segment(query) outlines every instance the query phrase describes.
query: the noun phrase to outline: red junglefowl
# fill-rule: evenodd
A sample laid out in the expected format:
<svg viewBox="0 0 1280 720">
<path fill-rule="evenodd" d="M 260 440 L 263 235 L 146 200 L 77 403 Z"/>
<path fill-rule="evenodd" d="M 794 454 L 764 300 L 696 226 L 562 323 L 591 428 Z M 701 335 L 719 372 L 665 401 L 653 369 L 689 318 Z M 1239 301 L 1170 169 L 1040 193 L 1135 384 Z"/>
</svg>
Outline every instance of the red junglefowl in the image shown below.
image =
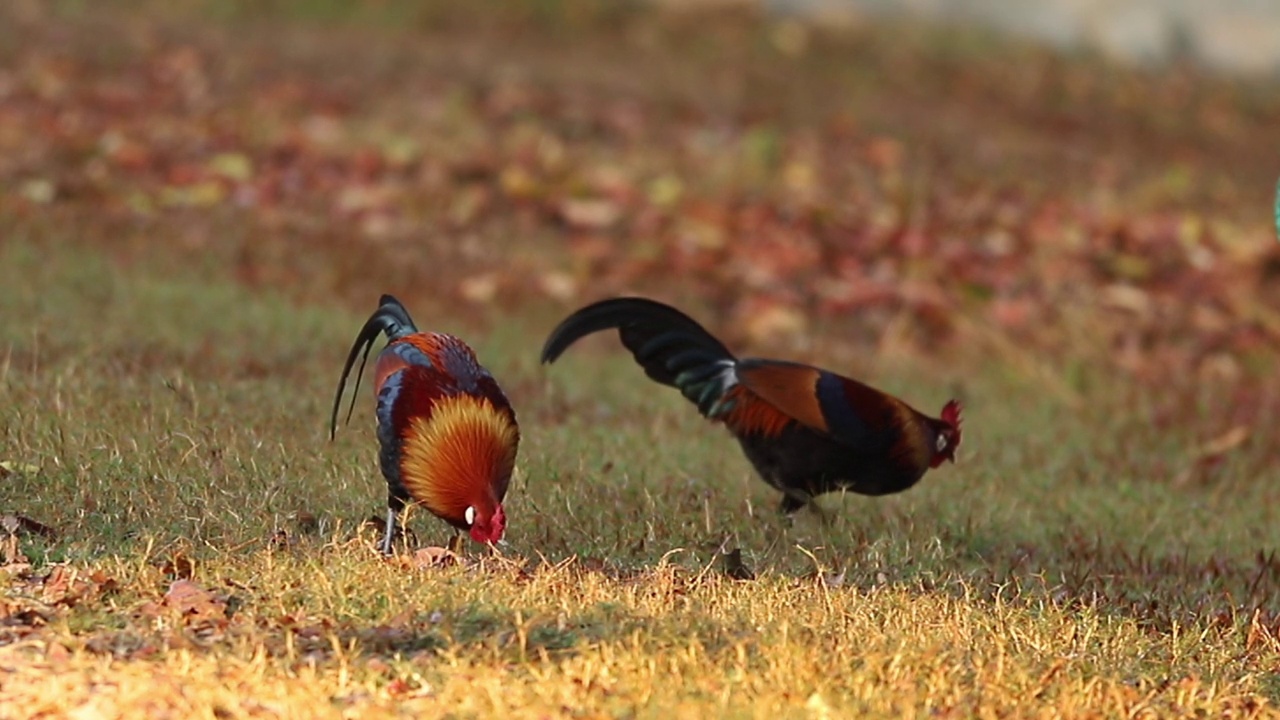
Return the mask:
<svg viewBox="0 0 1280 720">
<path fill-rule="evenodd" d="M 900 492 L 915 485 L 927 470 L 953 458 L 961 439 L 961 405 L 953 399 L 943 407 L 940 419 L 928 417 L 898 399 L 855 380 L 804 364 L 755 358 L 738 359 L 693 319 L 672 307 L 644 298 L 617 298 L 594 303 L 571 314 L 549 335 L 542 352 L 543 363 L 554 362 L 572 343 L 591 333 L 614 328 L 650 379 L 678 389 L 708 418 L 724 424 L 740 443 L 746 455 L 764 481 L 783 493 L 781 511 L 789 516 L 820 494 L 842 489 L 873 496 Z"/>
<path fill-rule="evenodd" d="M 419 504 L 455 528 L 466 531 L 478 543 L 497 543 L 503 538 L 506 520 L 502 504 L 513 472 L 520 435 L 514 411 L 493 377 L 478 362 L 470 346 L 448 334 L 418 331 L 403 305 L 393 297 L 384 294 L 377 309 L 363 327 L 349 352 L 335 397 L 330 430 L 333 439 L 346 380 L 358 354 L 363 353 L 347 418 L 348 422 L 368 354 L 379 333 L 385 333 L 388 343 L 375 360 L 376 419 L 380 466 L 388 486 L 388 507 L 382 551 L 390 555 L 396 519 L 409 502 Z"/>
</svg>

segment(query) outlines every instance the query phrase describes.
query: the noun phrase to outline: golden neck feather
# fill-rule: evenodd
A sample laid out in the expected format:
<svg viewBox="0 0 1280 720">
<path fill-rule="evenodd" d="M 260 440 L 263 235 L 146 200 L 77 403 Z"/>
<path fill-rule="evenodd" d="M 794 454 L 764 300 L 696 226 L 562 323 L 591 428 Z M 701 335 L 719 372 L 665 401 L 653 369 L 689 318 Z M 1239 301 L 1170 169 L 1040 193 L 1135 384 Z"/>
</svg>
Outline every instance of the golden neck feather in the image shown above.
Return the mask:
<svg viewBox="0 0 1280 720">
<path fill-rule="evenodd" d="M 415 417 L 404 431 L 401 458 L 401 481 L 412 497 L 433 512 L 447 518 L 461 518 L 468 506 L 500 502 L 505 493 L 514 465 L 519 437 L 518 428 L 508 415 L 484 398 L 467 395 L 457 395 L 436 399 L 429 417 Z"/>
</svg>

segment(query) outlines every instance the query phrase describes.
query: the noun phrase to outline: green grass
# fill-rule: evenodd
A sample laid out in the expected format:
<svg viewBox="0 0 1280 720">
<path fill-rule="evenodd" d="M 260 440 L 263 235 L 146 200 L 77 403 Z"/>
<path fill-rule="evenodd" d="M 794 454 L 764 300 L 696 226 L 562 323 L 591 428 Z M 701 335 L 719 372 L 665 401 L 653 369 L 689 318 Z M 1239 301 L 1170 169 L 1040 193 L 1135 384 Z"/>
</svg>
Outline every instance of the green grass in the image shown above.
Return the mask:
<svg viewBox="0 0 1280 720">
<path fill-rule="evenodd" d="M 41 605 L 40 579 L 55 561 L 112 579 L 115 588 L 46 614 L 48 625 L 3 651 L 17 670 L 0 693 L 24 700 L 66 686 L 51 707 L 87 700 L 73 681 L 125 683 L 146 673 L 189 679 L 156 701 L 253 715 L 250 701 L 224 694 L 236 682 L 291 708 L 322 699 L 327 712 L 390 710 L 416 687 L 432 688 L 414 707 L 428 714 L 486 715 L 504 708 L 582 708 L 587 714 L 710 708 L 741 717 L 820 709 L 888 716 L 948 707 L 963 715 L 1030 699 L 1069 714 L 1085 707 L 1219 710 L 1274 691 L 1277 573 L 1274 561 L 1257 558 L 1280 542 L 1275 482 L 1252 474 L 1248 451 L 1232 458 L 1213 483 L 1176 486 L 1143 470 L 1179 452 L 1183 429 L 1166 438 L 1145 429 L 1102 392 L 1090 412 L 1070 412 L 1017 375 L 996 367 L 963 378 L 969 406 L 961 463 L 931 472 L 916 490 L 886 499 L 828 498 L 831 525 L 804 514 L 788 529 L 775 514 L 776 495 L 753 477 L 730 437 L 703 422 L 674 392 L 657 392 L 610 339 L 585 344 L 548 369 L 534 363 L 543 332 L 554 318 L 537 308 L 481 331 L 443 321 L 431 326 L 462 333 L 508 389 L 525 430 L 504 558 L 432 570 L 378 560 L 364 519 L 380 514 L 385 490 L 376 472 L 367 384 L 351 424 L 330 444 L 326 424 L 337 370 L 361 315 L 339 307 L 301 306 L 161 262 L 124 269 L 89 251 L 14 242 L 0 261 L 0 306 L 7 318 L 0 411 L 5 460 L 41 469 L 6 477 L 0 508 L 53 526 L 57 539 L 22 536 L 21 548 L 36 567 L 6 590 L 10 610 Z M 138 611 L 164 594 L 176 557 L 193 561 L 195 581 L 226 598 L 235 613 L 210 636 L 197 636 L 180 618 Z M 948 385 L 906 359 L 876 358 L 876 379 L 921 404 L 941 402 Z M 755 581 L 728 580 L 718 555 L 721 546 L 741 548 Z M 411 521 L 418 545 L 442 543 L 452 531 L 421 513 Z M 143 708 L 118 692 L 111 701 Z"/>
</svg>

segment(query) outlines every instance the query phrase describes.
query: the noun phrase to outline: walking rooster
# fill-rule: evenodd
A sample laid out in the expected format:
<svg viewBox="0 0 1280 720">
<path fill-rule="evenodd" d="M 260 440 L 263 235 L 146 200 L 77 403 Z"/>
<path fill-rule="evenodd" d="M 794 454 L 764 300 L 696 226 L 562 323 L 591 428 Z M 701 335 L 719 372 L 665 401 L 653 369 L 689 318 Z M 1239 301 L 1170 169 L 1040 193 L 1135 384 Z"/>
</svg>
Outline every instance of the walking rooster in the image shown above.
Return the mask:
<svg viewBox="0 0 1280 720">
<path fill-rule="evenodd" d="M 506 523 L 503 503 L 514 467 L 520 435 L 514 411 L 491 374 L 479 364 L 471 348 L 453 335 L 419 331 L 402 304 L 390 295 L 382 295 L 379 307 L 364 325 L 349 352 L 335 396 L 330 431 L 333 439 L 346 380 L 357 357 L 363 351 L 348 414 L 349 421 L 369 351 L 381 332 L 389 339 L 375 363 L 376 412 L 380 467 L 388 487 L 388 506 L 382 552 L 390 555 L 396 519 L 408 503 L 416 503 L 480 543 L 496 543 L 502 540 Z"/>
<path fill-rule="evenodd" d="M 653 381 L 679 389 L 707 418 L 725 424 L 763 480 L 783 494 L 780 511 L 790 515 L 820 494 L 841 489 L 872 496 L 901 492 L 915 485 L 927 470 L 954 458 L 961 439 L 961 405 L 954 399 L 944 405 L 939 419 L 923 415 L 899 399 L 852 379 L 803 364 L 773 360 L 735 357 L 724 345 L 690 317 L 670 306 L 643 298 L 619 298 L 597 302 L 572 313 L 549 335 L 542 352 L 542 362 L 552 363 L 572 344 L 589 333 L 616 328 L 622 342 Z"/>
</svg>

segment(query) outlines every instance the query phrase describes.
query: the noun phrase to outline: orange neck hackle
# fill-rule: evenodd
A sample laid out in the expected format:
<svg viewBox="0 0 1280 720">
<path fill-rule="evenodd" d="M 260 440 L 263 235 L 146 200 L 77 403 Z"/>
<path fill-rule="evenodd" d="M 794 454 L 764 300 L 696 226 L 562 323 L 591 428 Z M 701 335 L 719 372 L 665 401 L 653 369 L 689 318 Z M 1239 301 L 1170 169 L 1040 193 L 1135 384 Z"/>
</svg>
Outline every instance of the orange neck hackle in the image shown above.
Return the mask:
<svg viewBox="0 0 1280 720">
<path fill-rule="evenodd" d="M 501 503 L 513 471 L 519 437 L 518 428 L 509 415 L 484 398 L 467 395 L 455 395 L 435 399 L 429 417 L 414 417 L 403 433 L 402 458 L 402 481 L 412 497 L 436 514 L 456 525 L 468 529 L 480 543 L 500 540 L 506 523 Z"/>
</svg>

